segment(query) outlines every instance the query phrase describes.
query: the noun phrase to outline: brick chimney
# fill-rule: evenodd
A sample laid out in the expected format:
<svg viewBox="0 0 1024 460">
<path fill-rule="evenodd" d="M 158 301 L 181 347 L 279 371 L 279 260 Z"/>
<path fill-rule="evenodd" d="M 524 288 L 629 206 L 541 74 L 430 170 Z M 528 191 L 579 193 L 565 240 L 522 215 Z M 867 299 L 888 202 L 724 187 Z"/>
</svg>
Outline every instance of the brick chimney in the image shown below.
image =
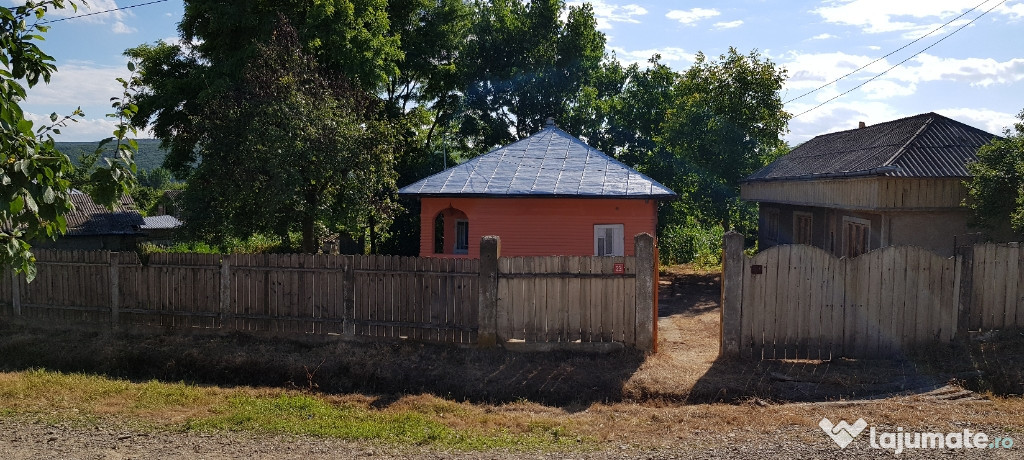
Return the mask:
<svg viewBox="0 0 1024 460">
<path fill-rule="evenodd" d="M 859 124 L 858 129 L 862 129 L 866 127 L 866 123 L 862 121 L 860 121 Z"/>
</svg>

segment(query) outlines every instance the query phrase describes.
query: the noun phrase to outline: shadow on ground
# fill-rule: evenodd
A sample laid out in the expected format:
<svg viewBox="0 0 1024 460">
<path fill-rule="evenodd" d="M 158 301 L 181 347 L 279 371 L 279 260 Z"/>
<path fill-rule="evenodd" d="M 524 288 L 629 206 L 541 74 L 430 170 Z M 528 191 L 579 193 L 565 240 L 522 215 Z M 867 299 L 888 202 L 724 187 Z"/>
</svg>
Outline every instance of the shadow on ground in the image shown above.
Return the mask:
<svg viewBox="0 0 1024 460">
<path fill-rule="evenodd" d="M 66 372 L 95 373 L 117 378 L 146 381 L 151 379 L 226 386 L 263 386 L 293 388 L 330 393 L 365 393 L 378 395 L 385 402 L 391 394 L 433 394 L 440 397 L 473 402 L 499 403 L 526 400 L 555 406 L 585 406 L 591 403 L 621 401 L 623 385 L 644 361 L 643 353 L 625 350 L 604 354 L 589 354 L 562 352 L 536 353 L 517 353 L 496 349 L 475 349 L 411 342 L 347 342 L 307 343 L 294 340 L 235 334 L 223 336 L 201 335 L 147 335 L 113 334 L 79 330 L 34 329 L 23 325 L 4 324 L 0 319 L 0 370 L 11 371 L 40 368 Z"/>
</svg>

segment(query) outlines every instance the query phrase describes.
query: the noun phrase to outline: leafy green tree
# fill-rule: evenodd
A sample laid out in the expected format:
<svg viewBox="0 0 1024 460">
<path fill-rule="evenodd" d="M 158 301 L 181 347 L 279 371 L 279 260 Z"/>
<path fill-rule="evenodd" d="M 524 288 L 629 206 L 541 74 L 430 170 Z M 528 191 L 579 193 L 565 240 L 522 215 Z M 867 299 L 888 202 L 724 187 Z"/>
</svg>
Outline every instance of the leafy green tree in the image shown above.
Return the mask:
<svg viewBox="0 0 1024 460">
<path fill-rule="evenodd" d="M 566 19 L 562 20 L 565 3 L 561 0 L 501 0 L 475 3 L 476 13 L 472 30 L 473 40 L 469 43 L 464 62 L 464 83 L 461 109 L 454 120 L 458 127 L 459 150 L 481 152 L 533 134 L 543 126 L 545 118 L 550 117 L 560 120 L 566 117 L 582 88 L 589 86 L 600 67 L 604 54 L 605 36 L 597 30 L 593 9 L 589 4 L 569 7 Z"/>
<path fill-rule="evenodd" d="M 672 90 L 672 102 L 665 115 L 657 141 L 660 146 L 649 161 L 648 173 L 680 193 L 685 198 L 669 210 L 697 216 L 702 222 L 719 222 L 727 230 L 739 221 L 741 216 L 751 214 L 738 199 L 740 181 L 772 160 L 784 143 L 780 136 L 787 131 L 789 114 L 784 111 L 779 93 L 787 73 L 754 51 L 744 56 L 731 47 L 728 53 L 712 61 L 699 52 L 693 66 L 681 75 Z"/>
<path fill-rule="evenodd" d="M 971 208 L 976 223 L 989 228 L 999 228 L 1009 224 L 1013 231 L 1020 235 L 1024 235 L 1024 109 L 1017 115 L 1020 121 L 1015 124 L 1013 130 L 1007 129 L 1003 138 L 996 138 L 977 151 L 979 160 L 966 166 L 973 177 L 965 182 L 970 197 L 965 203 Z"/>
<path fill-rule="evenodd" d="M 42 81 L 49 84 L 52 73 L 57 71 L 53 58 L 42 51 L 37 44 L 48 27 L 38 24 L 48 10 L 77 7 L 74 2 L 62 0 L 46 0 L 13 7 L 0 7 L 0 101 L 0 231 L 3 248 L 0 252 L 0 266 L 24 273 L 30 282 L 35 276 L 34 258 L 31 252 L 31 240 L 54 239 L 67 231 L 66 214 L 73 210 L 70 198 L 72 165 L 68 157 L 56 149 L 52 135 L 59 134 L 61 128 L 83 113 L 76 109 L 71 115 L 61 118 L 55 113 L 50 116 L 51 124 L 36 128 L 26 117 L 19 104 L 27 97 L 25 86 L 30 88 Z M 94 198 L 109 206 L 118 198 L 118 192 L 131 187 L 134 164 L 131 143 L 124 141 L 131 129 L 121 123 L 115 133 L 118 156 L 105 160 L 106 168 L 96 168 L 92 175 Z M 135 107 L 129 98 L 115 99 L 114 108 L 122 115 L 130 117 Z M 122 80 L 128 97 L 130 81 Z"/>
<path fill-rule="evenodd" d="M 239 85 L 249 64 L 259 53 L 259 44 L 269 42 L 281 15 L 287 18 L 297 32 L 301 50 L 326 75 L 338 75 L 351 81 L 359 89 L 374 94 L 382 89 L 388 78 L 398 72 L 397 64 L 403 57 L 396 37 L 390 36 L 386 0 L 228 0 L 215 2 L 186 0 L 183 18 L 179 25 L 180 44 L 157 43 L 129 49 L 125 54 L 140 63 L 144 88 L 138 97 L 139 114 L 134 119 L 136 126 L 149 126 L 168 152 L 164 165 L 180 179 L 185 179 L 200 162 L 203 152 L 197 147 L 208 134 L 200 120 L 209 102 L 218 100 Z"/>
<path fill-rule="evenodd" d="M 341 77 L 325 77 L 316 61 L 305 54 L 294 28 L 284 18 L 268 43 L 257 46 L 257 54 L 245 69 L 239 86 L 208 102 L 198 127 L 206 134 L 197 147 L 203 152 L 201 162 L 196 166 L 183 195 L 183 218 L 187 232 L 217 243 L 231 237 L 245 238 L 259 232 L 287 236 L 289 231 L 301 231 L 303 252 L 317 252 L 324 231 L 352 231 L 367 227 L 386 228 L 394 207 L 395 180 L 391 125 L 383 117 L 378 102 Z"/>
</svg>

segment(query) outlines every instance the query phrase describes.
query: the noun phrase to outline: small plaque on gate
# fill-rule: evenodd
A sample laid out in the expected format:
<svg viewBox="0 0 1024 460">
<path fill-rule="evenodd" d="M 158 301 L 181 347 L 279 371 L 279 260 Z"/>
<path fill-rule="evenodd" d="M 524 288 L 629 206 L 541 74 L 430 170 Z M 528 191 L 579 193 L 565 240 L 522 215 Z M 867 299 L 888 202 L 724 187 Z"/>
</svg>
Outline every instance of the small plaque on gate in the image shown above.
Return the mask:
<svg viewBox="0 0 1024 460">
<path fill-rule="evenodd" d="M 752 275 L 759 275 L 763 273 L 763 265 L 752 265 L 751 264 L 750 269 Z"/>
<path fill-rule="evenodd" d="M 624 274 L 625 270 L 624 263 L 615 263 L 613 267 L 613 270 L 614 274 Z"/>
</svg>

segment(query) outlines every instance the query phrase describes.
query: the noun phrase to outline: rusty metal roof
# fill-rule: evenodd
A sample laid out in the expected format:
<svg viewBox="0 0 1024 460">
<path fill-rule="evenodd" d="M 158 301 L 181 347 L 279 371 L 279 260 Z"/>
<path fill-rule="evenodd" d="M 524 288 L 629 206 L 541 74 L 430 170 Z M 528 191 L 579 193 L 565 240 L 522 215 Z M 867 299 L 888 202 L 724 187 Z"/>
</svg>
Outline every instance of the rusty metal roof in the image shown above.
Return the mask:
<svg viewBox="0 0 1024 460">
<path fill-rule="evenodd" d="M 658 182 L 593 148 L 549 123 L 547 127 L 534 135 L 423 179 L 400 189 L 399 194 L 411 196 L 517 196 L 658 198 L 663 199 L 674 198 L 676 194 Z"/>
<path fill-rule="evenodd" d="M 977 160 L 976 151 L 997 136 L 935 113 L 927 113 L 857 129 L 820 135 L 805 143 L 748 177 L 747 181 L 799 179 L 865 175 L 884 175 L 900 177 L 969 177 L 965 164 Z"/>
</svg>

